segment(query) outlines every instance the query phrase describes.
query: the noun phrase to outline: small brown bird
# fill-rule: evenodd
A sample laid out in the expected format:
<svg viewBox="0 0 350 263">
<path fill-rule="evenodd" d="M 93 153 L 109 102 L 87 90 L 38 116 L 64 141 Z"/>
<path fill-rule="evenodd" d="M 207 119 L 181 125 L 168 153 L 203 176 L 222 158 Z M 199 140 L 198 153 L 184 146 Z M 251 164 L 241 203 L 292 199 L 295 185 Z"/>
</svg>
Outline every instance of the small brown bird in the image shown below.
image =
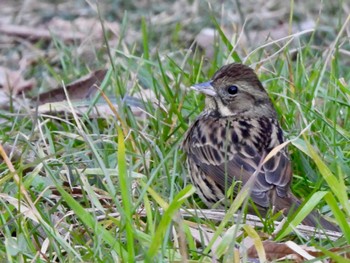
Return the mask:
<svg viewBox="0 0 350 263">
<path fill-rule="evenodd" d="M 192 86 L 192 88 L 206 94 L 205 108 L 187 132 L 182 146 L 187 155 L 187 163 L 192 181 L 196 188 L 198 195 L 209 208 L 216 203 L 227 199 L 225 194 L 234 182 L 240 181 L 244 186 L 256 170 L 260 169 L 250 190 L 250 197 L 262 214 L 272 207 L 277 211 L 282 210 L 285 215 L 296 210 L 302 202 L 292 194 L 290 187 L 292 176 L 291 164 L 286 148 L 282 149 L 258 169 L 259 165 L 271 150 L 284 142 L 283 134 L 278 122 L 276 112 L 265 90 L 254 71 L 246 65 L 234 63 L 222 67 L 214 75 L 211 81 Z M 323 218 L 314 210 L 304 219 L 303 223 L 310 226 L 315 226 L 319 225 L 327 229 L 336 231 L 338 228 Z M 236 186 L 235 192 L 239 191 Z"/>
</svg>

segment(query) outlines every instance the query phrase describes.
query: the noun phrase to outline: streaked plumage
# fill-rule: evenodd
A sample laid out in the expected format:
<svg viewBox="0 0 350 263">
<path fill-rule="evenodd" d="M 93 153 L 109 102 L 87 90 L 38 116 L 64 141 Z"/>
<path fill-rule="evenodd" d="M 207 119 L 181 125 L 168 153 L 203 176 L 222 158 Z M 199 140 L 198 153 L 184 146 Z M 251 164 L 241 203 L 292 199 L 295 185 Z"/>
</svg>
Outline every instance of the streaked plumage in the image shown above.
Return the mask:
<svg viewBox="0 0 350 263">
<path fill-rule="evenodd" d="M 225 194 L 230 186 L 235 182 L 240 181 L 244 185 L 250 178 L 266 155 L 275 147 L 284 142 L 282 131 L 277 120 L 277 114 L 263 86 L 252 69 L 241 64 L 234 63 L 223 67 L 214 75 L 211 81 L 201 84 L 194 85 L 192 88 L 206 94 L 206 105 L 204 110 L 191 126 L 186 134 L 182 149 L 187 153 L 187 161 L 192 181 L 196 188 L 198 194 L 206 205 L 210 207 L 216 203 L 225 199 Z M 283 149 L 263 165 L 255 181 L 250 194 L 252 200 L 262 213 L 272 207 L 276 210 L 283 210 L 285 214 L 298 207 L 301 203 L 292 193 L 290 189 L 292 174 L 290 160 L 286 149 Z M 313 212 L 302 222 L 307 225 L 315 226 L 319 223 L 325 228 L 333 230 L 338 229 L 320 216 L 317 212 Z M 239 187 L 234 189 L 238 191 Z"/>
</svg>

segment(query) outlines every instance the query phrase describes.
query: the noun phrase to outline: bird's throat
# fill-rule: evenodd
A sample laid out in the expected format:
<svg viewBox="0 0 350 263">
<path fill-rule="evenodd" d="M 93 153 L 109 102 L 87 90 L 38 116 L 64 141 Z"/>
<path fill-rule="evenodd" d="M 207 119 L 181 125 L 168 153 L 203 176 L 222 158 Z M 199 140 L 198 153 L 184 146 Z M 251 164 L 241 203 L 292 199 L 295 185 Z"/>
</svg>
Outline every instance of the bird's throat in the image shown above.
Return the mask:
<svg viewBox="0 0 350 263">
<path fill-rule="evenodd" d="M 237 114 L 231 110 L 228 106 L 223 103 L 221 99 L 216 99 L 212 97 L 206 97 L 205 104 L 206 104 L 205 109 L 206 112 L 217 113 L 219 116 L 224 117 L 234 116 Z"/>
</svg>

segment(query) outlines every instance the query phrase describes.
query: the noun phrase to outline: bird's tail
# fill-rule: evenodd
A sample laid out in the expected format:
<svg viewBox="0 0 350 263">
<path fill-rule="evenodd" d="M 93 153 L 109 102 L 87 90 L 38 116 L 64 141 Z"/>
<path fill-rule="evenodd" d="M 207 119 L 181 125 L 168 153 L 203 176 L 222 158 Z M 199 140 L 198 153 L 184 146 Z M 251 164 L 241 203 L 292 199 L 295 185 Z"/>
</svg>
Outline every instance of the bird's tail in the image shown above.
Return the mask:
<svg viewBox="0 0 350 263">
<path fill-rule="evenodd" d="M 289 194 L 288 196 L 283 198 L 276 195 L 274 202 L 275 207 L 276 211 L 284 210 L 283 211 L 284 215 L 289 216 L 293 214 L 300 207 L 301 203 L 301 201 L 296 197 L 290 193 Z M 320 214 L 316 211 L 312 211 L 302 222 L 302 224 L 309 226 L 316 227 L 318 226 L 331 231 L 335 231 L 339 232 L 340 228 L 327 220 Z"/>
</svg>

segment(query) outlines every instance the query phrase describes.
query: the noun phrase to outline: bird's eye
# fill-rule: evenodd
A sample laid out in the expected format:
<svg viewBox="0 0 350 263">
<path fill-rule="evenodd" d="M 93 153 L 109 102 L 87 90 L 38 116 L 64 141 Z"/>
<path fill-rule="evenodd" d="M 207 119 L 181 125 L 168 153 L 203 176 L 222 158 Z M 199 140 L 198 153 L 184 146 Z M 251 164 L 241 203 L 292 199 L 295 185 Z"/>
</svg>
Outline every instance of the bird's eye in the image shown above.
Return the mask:
<svg viewBox="0 0 350 263">
<path fill-rule="evenodd" d="M 233 86 L 229 86 L 227 89 L 228 93 L 231 95 L 235 95 L 238 91 L 238 87 L 235 85 L 231 85 Z"/>
</svg>

